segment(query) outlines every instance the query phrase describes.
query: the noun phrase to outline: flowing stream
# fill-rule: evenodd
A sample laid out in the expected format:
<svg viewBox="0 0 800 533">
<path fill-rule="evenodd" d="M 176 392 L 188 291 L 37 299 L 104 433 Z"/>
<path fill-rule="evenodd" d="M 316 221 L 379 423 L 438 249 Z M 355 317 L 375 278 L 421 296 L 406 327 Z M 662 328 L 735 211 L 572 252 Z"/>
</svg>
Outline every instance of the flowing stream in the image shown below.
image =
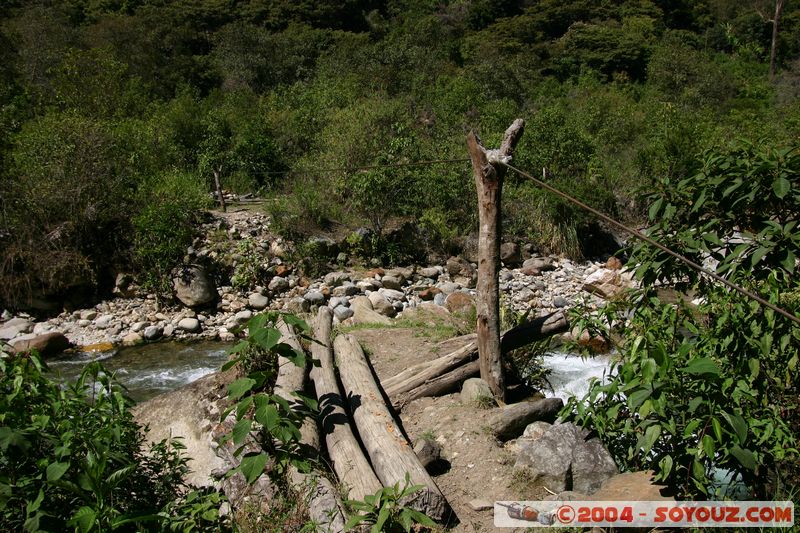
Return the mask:
<svg viewBox="0 0 800 533">
<path fill-rule="evenodd" d="M 588 391 L 590 378 L 597 378 L 602 379 L 610 372 L 611 357 L 606 355 L 591 357 L 584 357 L 572 353 L 560 352 L 548 352 L 542 358 L 542 366 L 551 372 L 546 378 L 552 387 L 552 391 L 545 391 L 545 395 L 551 397 L 560 397 L 565 403 L 572 395 L 579 399 L 583 398 Z"/>
<path fill-rule="evenodd" d="M 74 382 L 88 362 L 99 360 L 107 370 L 113 373 L 119 382 L 127 388 L 130 396 L 137 401 L 142 401 L 192 382 L 220 368 L 227 360 L 227 352 L 231 345 L 226 343 L 210 342 L 187 344 L 172 342 L 161 342 L 99 353 L 72 354 L 62 359 L 48 361 L 51 372 L 66 382 Z"/>
</svg>

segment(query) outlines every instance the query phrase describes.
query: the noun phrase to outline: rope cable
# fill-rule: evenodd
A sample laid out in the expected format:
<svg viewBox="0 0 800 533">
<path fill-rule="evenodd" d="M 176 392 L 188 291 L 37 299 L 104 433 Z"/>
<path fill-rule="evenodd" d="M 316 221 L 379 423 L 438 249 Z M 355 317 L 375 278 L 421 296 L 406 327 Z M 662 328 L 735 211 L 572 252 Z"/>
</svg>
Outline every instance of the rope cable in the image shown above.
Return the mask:
<svg viewBox="0 0 800 533">
<path fill-rule="evenodd" d="M 756 294 L 738 285 L 733 283 L 684 256 L 673 251 L 637 230 L 623 224 L 552 186 L 528 173 L 521 170 L 505 162 L 500 161 L 499 163 L 520 175 L 531 180 L 541 187 L 559 196 L 585 210 L 590 212 L 602 220 L 625 232 L 629 233 L 653 246 L 722 284 L 788 318 L 794 322 L 800 325 L 800 318 L 775 305 Z"/>
</svg>

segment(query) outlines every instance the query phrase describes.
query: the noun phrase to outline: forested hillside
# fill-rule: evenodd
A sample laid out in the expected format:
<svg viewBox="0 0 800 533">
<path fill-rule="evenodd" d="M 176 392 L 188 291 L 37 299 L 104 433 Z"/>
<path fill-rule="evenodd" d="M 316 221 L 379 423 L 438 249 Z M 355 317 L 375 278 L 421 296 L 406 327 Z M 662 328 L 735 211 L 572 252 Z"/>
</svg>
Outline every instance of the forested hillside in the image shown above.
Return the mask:
<svg viewBox="0 0 800 533">
<path fill-rule="evenodd" d="M 783 145 L 800 135 L 800 4 L 789 0 L 780 19 L 774 76 L 769 75 L 774 0 L 530 0 L 426 2 L 416 1 L 94 0 L 0 1 L 0 300 L 15 307 L 36 296 L 103 290 L 115 270 L 132 265 L 153 285 L 179 261 L 191 240 L 194 218 L 209 203 L 214 171 L 228 190 L 276 195 L 272 210 L 275 227 L 294 237 L 335 222 L 351 228 L 366 226 L 379 233 L 393 217 L 414 217 L 424 233 L 427 247 L 448 250 L 475 227 L 473 184 L 466 163 L 385 170 L 318 172 L 324 169 L 466 157 L 465 132 L 476 127 L 491 146 L 514 117 L 525 117 L 529 126 L 515 157 L 517 166 L 537 174 L 605 212 L 639 223 L 645 219 L 641 196 L 663 180 L 692 176 L 705 149 L 723 150 L 733 138 L 768 145 Z M 506 235 L 522 237 L 546 251 L 574 256 L 589 253 L 581 239 L 591 228 L 585 215 L 514 176 L 509 176 L 504 207 Z"/>
</svg>

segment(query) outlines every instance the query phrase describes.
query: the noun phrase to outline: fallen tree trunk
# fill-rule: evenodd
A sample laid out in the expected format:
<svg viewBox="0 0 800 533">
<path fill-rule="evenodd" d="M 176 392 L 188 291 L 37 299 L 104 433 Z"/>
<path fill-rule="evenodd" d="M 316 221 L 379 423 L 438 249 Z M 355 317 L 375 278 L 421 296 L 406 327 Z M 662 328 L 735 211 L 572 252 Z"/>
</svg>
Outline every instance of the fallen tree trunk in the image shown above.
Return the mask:
<svg viewBox="0 0 800 533">
<path fill-rule="evenodd" d="M 390 397 L 394 408 L 400 410 L 408 403 L 418 398 L 444 395 L 456 389 L 464 381 L 469 378 L 479 375 L 480 371 L 479 361 L 477 359 L 468 363 L 464 364 L 405 393 Z"/>
<path fill-rule="evenodd" d="M 314 336 L 317 343 L 312 344 L 311 351 L 313 358 L 319 361 L 319 366 L 312 367 L 311 374 L 319 403 L 319 424 L 327 446 L 328 453 L 334 470 L 339 480 L 349 492 L 348 498 L 356 500 L 363 500 L 365 496 L 375 494 L 382 487 L 351 428 L 335 373 L 331 343 L 332 311 L 327 307 L 320 307 L 314 329 Z"/>
<path fill-rule="evenodd" d="M 478 358 L 477 342 L 468 340 L 473 336 L 463 336 L 466 345 L 451 353 L 428 362 L 421 363 L 407 369 L 395 376 L 382 381 L 382 385 L 395 406 L 402 405 L 416 398 L 438 394 L 443 394 L 457 385 L 461 376 L 465 379 L 473 375 L 460 370 L 461 366 Z M 520 347 L 568 330 L 569 324 L 563 312 L 557 312 L 520 325 L 507 331 L 503 336 L 501 343 L 503 354 Z M 422 390 L 430 390 L 432 393 L 423 393 Z"/>
<path fill-rule="evenodd" d="M 530 423 L 541 420 L 548 422 L 554 421 L 563 405 L 563 401 L 559 398 L 545 398 L 540 400 L 517 403 L 505 406 L 495 411 L 487 424 L 492 434 L 500 440 L 505 441 L 518 437 Z"/>
<path fill-rule="evenodd" d="M 402 372 L 403 379 L 399 380 L 386 380 L 390 383 L 383 383 L 384 389 L 389 397 L 395 397 L 418 387 L 426 382 L 476 358 L 477 356 L 477 343 L 471 343 L 452 353 L 423 364 L 412 367 L 413 373 L 409 375 L 406 371 Z"/>
<path fill-rule="evenodd" d="M 328 479 L 314 472 L 308 473 L 300 472 L 295 466 L 290 466 L 288 470 L 290 484 L 294 490 L 304 498 L 308 506 L 309 518 L 317 524 L 323 532 L 335 533 L 344 532 L 345 518 L 335 489 Z M 292 405 L 297 401 L 292 392 L 305 392 L 307 369 L 297 366 L 281 355 L 278 359 L 278 373 L 273 393 L 279 395 Z M 319 456 L 320 442 L 319 431 L 315 420 L 308 418 L 300 429 L 302 446 L 312 455 Z M 277 326 L 282 335 L 281 342 L 288 344 L 297 350 L 303 350 L 292 328 L 281 320 Z"/>
<path fill-rule="evenodd" d="M 503 354 L 526 345 L 549 337 L 556 334 L 565 332 L 569 330 L 569 323 L 564 312 L 560 311 L 521 324 L 505 332 L 502 337 L 501 342 L 501 349 Z"/>
<path fill-rule="evenodd" d="M 335 355 L 342 382 L 357 429 L 366 448 L 376 474 L 384 486 L 404 485 L 407 474 L 411 483 L 422 485 L 422 489 L 402 503 L 426 514 L 436 521 L 443 521 L 449 510 L 448 503 L 411 448 L 385 403 L 362 349 L 354 337 L 347 335 L 339 335 L 334 342 Z"/>
</svg>

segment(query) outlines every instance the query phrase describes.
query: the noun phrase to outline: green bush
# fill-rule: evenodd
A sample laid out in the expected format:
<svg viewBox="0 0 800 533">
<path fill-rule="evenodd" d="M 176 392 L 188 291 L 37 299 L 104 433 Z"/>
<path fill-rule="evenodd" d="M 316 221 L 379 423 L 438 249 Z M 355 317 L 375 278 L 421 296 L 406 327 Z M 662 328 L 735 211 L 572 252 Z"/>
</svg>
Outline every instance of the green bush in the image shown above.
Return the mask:
<svg viewBox="0 0 800 533">
<path fill-rule="evenodd" d="M 129 411 L 130 402 L 97 362 L 89 364 L 75 384 L 63 387 L 45 375 L 46 367 L 37 355 L 4 355 L 0 360 L 0 531 L 17 532 L 59 531 L 102 532 L 113 530 L 128 531 L 221 531 L 229 528 L 217 511 L 224 498 L 215 492 L 194 489 L 184 483 L 188 459 L 182 455 L 180 441 L 163 441 L 143 451 L 144 433 Z"/>
<path fill-rule="evenodd" d="M 622 467 L 629 469 L 651 469 L 682 496 L 721 497 L 721 470 L 744 482 L 754 497 L 765 499 L 789 492 L 797 481 L 797 429 L 800 424 L 800 393 L 796 376 L 800 353 L 800 329 L 783 316 L 708 279 L 654 247 L 644 244 L 635 249 L 632 260 L 644 289 L 630 300 L 613 303 L 603 310 L 600 330 L 620 330 L 625 340 L 607 383 L 594 382 L 586 399 L 571 402 L 565 410 L 579 422 L 595 429 Z M 798 316 L 796 254 L 800 240 L 797 224 L 800 217 L 800 158 L 798 148 L 762 149 L 749 145 L 738 145 L 726 152 L 707 154 L 697 175 L 668 183 L 652 198 L 650 235 L 671 249 L 700 262 L 711 260 L 717 272 Z M 658 289 L 672 286 L 679 292 L 671 299 L 660 297 Z M 686 293 L 700 300 L 697 306 L 684 302 Z"/>
</svg>

